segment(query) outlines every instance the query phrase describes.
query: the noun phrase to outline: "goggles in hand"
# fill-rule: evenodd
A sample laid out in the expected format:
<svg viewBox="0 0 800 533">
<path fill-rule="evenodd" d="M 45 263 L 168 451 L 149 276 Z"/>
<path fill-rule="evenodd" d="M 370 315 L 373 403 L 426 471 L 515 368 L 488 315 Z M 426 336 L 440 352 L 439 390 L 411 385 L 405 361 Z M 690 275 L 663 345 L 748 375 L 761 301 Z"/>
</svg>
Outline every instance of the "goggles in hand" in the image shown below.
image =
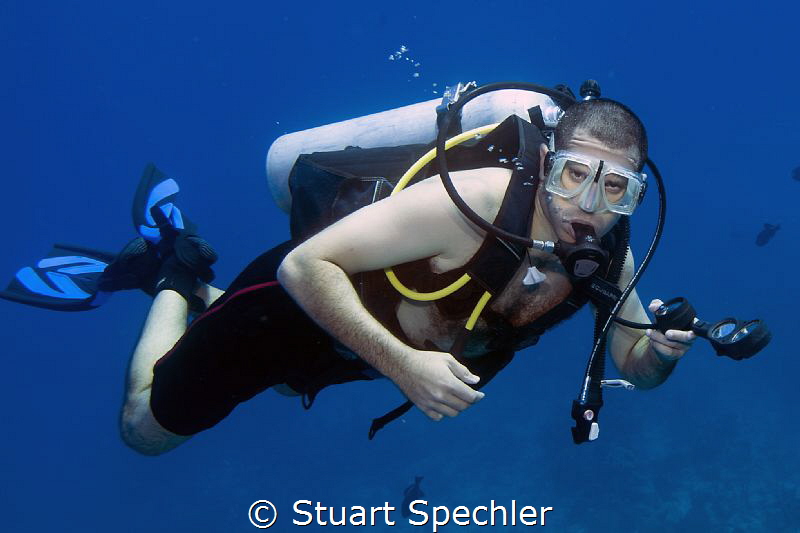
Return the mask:
<svg viewBox="0 0 800 533">
<path fill-rule="evenodd" d="M 591 213 L 609 211 L 624 215 L 630 215 L 639 203 L 645 187 L 646 174 L 622 168 L 602 160 L 592 159 L 573 152 L 560 150 L 551 155 L 548 153 L 550 170 L 548 174 L 545 187 L 547 191 L 567 199 L 578 198 L 578 204 L 582 210 Z"/>
</svg>

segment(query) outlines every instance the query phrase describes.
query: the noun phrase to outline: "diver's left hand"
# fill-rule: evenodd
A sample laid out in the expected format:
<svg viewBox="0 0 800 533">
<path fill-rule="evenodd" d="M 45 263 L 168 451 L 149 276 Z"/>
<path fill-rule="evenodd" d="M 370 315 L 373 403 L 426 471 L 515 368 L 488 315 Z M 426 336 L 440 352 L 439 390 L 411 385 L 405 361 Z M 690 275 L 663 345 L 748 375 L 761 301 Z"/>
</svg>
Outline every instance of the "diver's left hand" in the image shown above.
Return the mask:
<svg viewBox="0 0 800 533">
<path fill-rule="evenodd" d="M 644 333 L 650 338 L 650 345 L 658 357 L 665 362 L 672 361 L 676 361 L 685 355 L 688 350 L 697 336 L 693 331 L 673 330 L 667 330 L 666 334 L 654 329 L 649 329 Z M 658 299 L 653 299 L 647 308 L 653 313 L 664 303 Z"/>
</svg>

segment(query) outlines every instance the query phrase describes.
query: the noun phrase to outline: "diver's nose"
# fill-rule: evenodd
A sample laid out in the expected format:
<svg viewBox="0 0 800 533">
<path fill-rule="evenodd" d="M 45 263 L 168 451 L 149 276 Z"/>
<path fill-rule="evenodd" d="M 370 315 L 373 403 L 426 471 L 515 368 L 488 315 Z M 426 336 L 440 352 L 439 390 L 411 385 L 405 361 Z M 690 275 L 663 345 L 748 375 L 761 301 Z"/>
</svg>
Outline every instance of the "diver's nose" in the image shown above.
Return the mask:
<svg viewBox="0 0 800 533">
<path fill-rule="evenodd" d="M 579 206 L 584 212 L 593 213 L 597 210 L 600 201 L 599 186 L 598 182 L 593 182 L 581 195 L 579 199 Z"/>
</svg>

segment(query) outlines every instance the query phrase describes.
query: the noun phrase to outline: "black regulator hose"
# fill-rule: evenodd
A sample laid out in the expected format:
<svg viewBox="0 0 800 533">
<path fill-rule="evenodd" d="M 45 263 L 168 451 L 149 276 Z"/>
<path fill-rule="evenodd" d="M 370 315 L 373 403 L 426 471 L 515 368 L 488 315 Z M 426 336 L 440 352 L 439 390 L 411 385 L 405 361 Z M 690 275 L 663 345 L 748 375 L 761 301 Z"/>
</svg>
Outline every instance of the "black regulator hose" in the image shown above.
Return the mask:
<svg viewBox="0 0 800 533">
<path fill-rule="evenodd" d="M 575 444 L 594 439 L 590 436 L 592 423 L 596 423 L 599 409 L 602 405 L 602 390 L 600 381 L 605 367 L 605 348 L 606 336 L 627 298 L 635 287 L 653 256 L 662 234 L 666 216 L 666 199 L 665 188 L 661 174 L 655 164 L 648 158 L 646 162 L 657 183 L 659 192 L 659 208 L 656 228 L 648 250 L 633 277 L 627 285 L 614 306 L 608 314 L 604 325 L 600 331 L 596 334 L 594 346 L 588 362 L 582 387 L 577 399 L 573 402 L 572 415 L 577 425 L 572 430 Z"/>
<path fill-rule="evenodd" d="M 576 443 L 592 440 L 591 432 L 592 424 L 596 423 L 598 410 L 602 406 L 601 381 L 605 362 L 605 342 L 606 336 L 628 296 L 635 287 L 649 263 L 662 235 L 666 214 L 666 198 L 663 180 L 655 164 L 648 158 L 645 164 L 649 167 L 658 185 L 659 195 L 659 208 L 657 226 L 647 252 L 633 277 L 623 291 L 619 299 L 606 317 L 604 325 L 596 335 L 594 346 L 588 362 L 583 384 L 577 400 L 573 401 L 572 414 L 577 426 L 571 430 Z M 455 188 L 449 175 L 447 163 L 446 138 L 454 119 L 458 117 L 463 106 L 475 98 L 487 93 L 498 90 L 515 89 L 537 92 L 548 96 L 564 109 L 576 103 L 576 99 L 564 92 L 536 84 L 521 82 L 502 82 L 484 85 L 466 93 L 460 94 L 454 102 L 450 103 L 438 130 L 436 141 L 436 151 L 440 178 L 450 198 L 460 211 L 473 223 L 488 233 L 506 241 L 515 243 L 529 248 L 533 247 L 533 240 L 527 235 L 516 235 L 494 225 L 477 214 L 462 199 Z"/>
</svg>

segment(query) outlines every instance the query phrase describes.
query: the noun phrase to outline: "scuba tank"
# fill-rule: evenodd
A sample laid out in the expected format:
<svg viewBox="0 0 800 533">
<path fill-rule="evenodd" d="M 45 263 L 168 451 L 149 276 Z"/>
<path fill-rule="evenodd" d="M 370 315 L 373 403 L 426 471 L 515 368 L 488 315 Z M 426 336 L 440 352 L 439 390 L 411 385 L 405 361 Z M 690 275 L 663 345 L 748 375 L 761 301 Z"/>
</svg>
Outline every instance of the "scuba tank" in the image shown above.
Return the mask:
<svg viewBox="0 0 800 533">
<path fill-rule="evenodd" d="M 284 135 L 275 140 L 268 149 L 266 160 L 266 170 L 269 188 L 276 204 L 285 212 L 290 213 L 292 199 L 288 184 L 289 174 L 299 155 L 317 152 L 327 152 L 341 150 L 349 146 L 369 148 L 431 143 L 436 139 L 438 119 L 459 96 L 474 87 L 474 82 L 466 84 L 459 84 L 447 90 L 443 98 L 431 100 Z M 563 112 L 548 95 L 524 90 L 508 89 L 493 92 L 471 102 L 460 111 L 460 128 L 467 130 L 490 124 L 498 123 L 514 113 L 528 121 L 528 109 L 539 106 L 546 126 L 554 128 Z"/>
</svg>

